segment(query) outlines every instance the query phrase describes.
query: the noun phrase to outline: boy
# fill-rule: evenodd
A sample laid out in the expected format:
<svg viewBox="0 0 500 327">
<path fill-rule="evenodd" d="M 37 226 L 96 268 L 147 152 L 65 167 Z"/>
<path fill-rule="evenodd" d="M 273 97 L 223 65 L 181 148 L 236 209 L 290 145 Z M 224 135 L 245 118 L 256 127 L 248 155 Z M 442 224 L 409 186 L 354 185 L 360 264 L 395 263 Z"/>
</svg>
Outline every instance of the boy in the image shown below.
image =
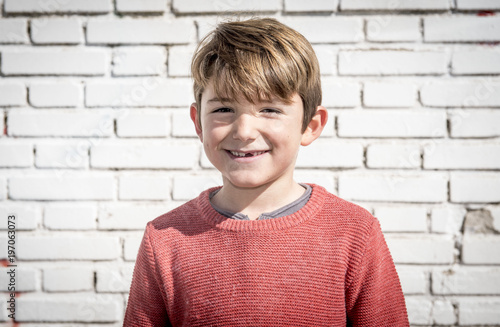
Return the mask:
<svg viewBox="0 0 500 327">
<path fill-rule="evenodd" d="M 202 41 L 193 58 L 192 67 L 196 103 L 191 105 L 190 114 L 207 156 L 212 163 L 222 173 L 223 186 L 206 190 L 198 197 L 148 223 L 137 258 L 124 322 L 126 326 L 408 326 L 405 304 L 398 277 L 377 220 L 362 208 L 338 198 L 317 185 L 299 184 L 293 181 L 293 170 L 300 145 L 306 146 L 318 138 L 327 120 L 327 111 L 321 105 L 321 92 L 319 66 L 312 47 L 302 35 L 273 19 L 252 19 L 247 21 L 224 23 Z"/>
</svg>

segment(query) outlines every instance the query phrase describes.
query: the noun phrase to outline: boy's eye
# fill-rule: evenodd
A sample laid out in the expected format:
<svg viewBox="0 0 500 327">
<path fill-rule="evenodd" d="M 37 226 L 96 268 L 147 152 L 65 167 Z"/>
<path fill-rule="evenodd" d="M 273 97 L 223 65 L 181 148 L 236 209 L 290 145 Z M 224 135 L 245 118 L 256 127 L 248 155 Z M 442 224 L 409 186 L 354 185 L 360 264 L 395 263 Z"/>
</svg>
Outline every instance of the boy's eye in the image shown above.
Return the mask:
<svg viewBox="0 0 500 327">
<path fill-rule="evenodd" d="M 281 111 L 277 109 L 270 108 L 266 108 L 262 110 L 262 112 L 267 113 L 277 114 L 281 113 Z"/>
<path fill-rule="evenodd" d="M 214 113 L 225 113 L 232 112 L 232 109 L 223 107 L 224 108 L 218 108 L 212 111 Z"/>
</svg>

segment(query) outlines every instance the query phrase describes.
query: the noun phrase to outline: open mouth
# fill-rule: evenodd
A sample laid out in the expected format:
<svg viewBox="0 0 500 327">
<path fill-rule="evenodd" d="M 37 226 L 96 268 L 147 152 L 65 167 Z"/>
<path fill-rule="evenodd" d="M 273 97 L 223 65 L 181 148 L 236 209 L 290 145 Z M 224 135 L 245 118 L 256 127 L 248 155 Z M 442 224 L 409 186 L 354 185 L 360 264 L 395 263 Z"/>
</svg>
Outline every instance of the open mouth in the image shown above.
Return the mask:
<svg viewBox="0 0 500 327">
<path fill-rule="evenodd" d="M 267 152 L 269 151 L 264 151 L 246 152 L 241 152 L 229 150 L 225 150 L 233 156 L 236 157 L 252 157 L 260 155 Z"/>
</svg>

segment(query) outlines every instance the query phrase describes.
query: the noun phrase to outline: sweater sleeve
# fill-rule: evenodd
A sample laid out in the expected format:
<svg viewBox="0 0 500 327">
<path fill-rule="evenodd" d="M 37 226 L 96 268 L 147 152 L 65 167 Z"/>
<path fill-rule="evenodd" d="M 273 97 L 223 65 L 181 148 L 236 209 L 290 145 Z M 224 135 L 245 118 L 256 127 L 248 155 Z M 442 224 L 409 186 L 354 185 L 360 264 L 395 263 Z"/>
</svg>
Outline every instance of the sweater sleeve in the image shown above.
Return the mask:
<svg viewBox="0 0 500 327">
<path fill-rule="evenodd" d="M 379 225 L 378 220 L 374 219 L 362 256 L 360 261 L 354 269 L 353 277 L 346 291 L 346 306 L 348 319 L 352 326 L 409 326 L 405 302 L 399 279 L 390 253 Z"/>
<path fill-rule="evenodd" d="M 151 223 L 148 223 L 140 246 L 135 265 L 123 326 L 127 327 L 132 326 L 139 326 L 143 327 L 152 326 L 170 326 L 165 304 L 164 297 L 161 290 L 154 257 L 154 252 L 150 238 L 150 233 Z"/>
</svg>

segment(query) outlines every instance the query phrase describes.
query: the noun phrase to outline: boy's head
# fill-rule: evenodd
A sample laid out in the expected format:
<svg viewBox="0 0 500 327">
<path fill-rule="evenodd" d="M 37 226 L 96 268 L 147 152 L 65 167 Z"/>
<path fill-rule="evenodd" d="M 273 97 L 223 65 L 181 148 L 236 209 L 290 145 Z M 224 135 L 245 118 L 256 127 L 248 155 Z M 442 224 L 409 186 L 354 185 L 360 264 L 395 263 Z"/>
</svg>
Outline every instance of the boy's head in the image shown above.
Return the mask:
<svg viewBox="0 0 500 327">
<path fill-rule="evenodd" d="M 216 29 L 202 40 L 193 58 L 191 69 L 194 82 L 194 93 L 198 110 L 201 110 L 201 97 L 208 84 L 212 81 L 215 94 L 220 98 L 236 99 L 242 97 L 251 103 L 257 101 L 268 100 L 275 97 L 287 104 L 295 93 L 302 99 L 304 110 L 302 129 L 304 131 L 321 103 L 321 87 L 319 65 L 315 54 L 309 42 L 299 33 L 274 19 L 268 18 L 223 23 L 219 24 Z"/>
</svg>

